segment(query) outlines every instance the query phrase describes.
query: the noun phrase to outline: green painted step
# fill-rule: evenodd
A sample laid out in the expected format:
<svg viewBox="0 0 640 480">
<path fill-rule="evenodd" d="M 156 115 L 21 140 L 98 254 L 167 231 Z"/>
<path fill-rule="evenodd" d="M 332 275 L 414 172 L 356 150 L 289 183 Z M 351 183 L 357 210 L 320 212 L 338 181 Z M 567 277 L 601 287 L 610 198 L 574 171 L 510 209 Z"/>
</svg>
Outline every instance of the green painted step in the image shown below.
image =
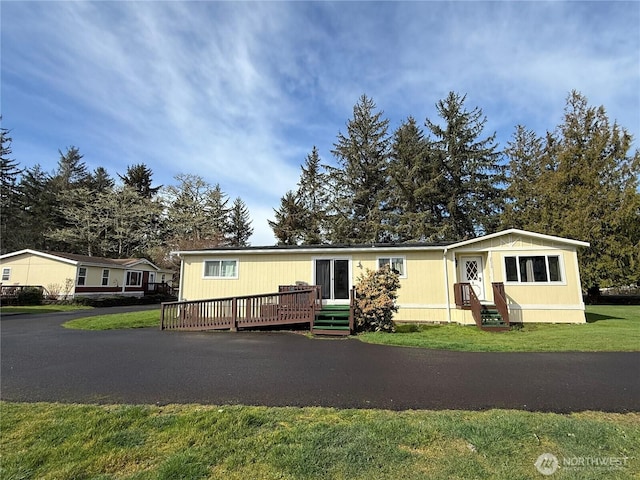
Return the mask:
<svg viewBox="0 0 640 480">
<path fill-rule="evenodd" d="M 322 325 L 323 326 L 314 325 L 314 330 L 349 330 L 348 324 L 347 326 L 342 326 Z"/>
</svg>

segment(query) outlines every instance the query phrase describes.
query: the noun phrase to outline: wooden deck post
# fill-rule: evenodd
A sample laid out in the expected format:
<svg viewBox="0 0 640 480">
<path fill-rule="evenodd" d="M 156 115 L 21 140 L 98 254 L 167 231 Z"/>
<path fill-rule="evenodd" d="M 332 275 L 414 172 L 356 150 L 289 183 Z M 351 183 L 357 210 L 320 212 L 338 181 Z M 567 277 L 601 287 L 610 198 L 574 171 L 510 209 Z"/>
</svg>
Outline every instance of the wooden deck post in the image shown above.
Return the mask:
<svg viewBox="0 0 640 480">
<path fill-rule="evenodd" d="M 235 332 L 236 331 L 237 331 L 238 320 L 237 315 L 238 317 L 238 312 L 237 297 L 233 297 L 232 302 L 232 322 L 230 330 Z"/>
</svg>

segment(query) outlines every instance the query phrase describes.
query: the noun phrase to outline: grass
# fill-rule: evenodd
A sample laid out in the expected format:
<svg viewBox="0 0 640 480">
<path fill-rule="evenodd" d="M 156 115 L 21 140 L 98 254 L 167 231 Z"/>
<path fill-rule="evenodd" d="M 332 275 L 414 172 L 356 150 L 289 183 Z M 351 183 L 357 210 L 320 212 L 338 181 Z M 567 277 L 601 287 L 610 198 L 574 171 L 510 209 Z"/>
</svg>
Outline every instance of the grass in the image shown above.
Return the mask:
<svg viewBox="0 0 640 480">
<path fill-rule="evenodd" d="M 155 309 L 143 311 L 114 314 L 101 315 L 71 320 L 62 324 L 65 328 L 85 330 L 103 330 L 133 328 L 155 327 L 159 328 L 160 324 L 160 309 Z"/>
<path fill-rule="evenodd" d="M 520 479 L 541 478 L 533 464 L 542 453 L 554 453 L 562 465 L 555 479 L 639 478 L 640 417 L 639 413 L 617 414 L 587 412 L 565 415 L 504 410 L 476 411 L 427 411 L 341 410 L 322 408 L 280 408 L 233 406 L 170 405 L 162 406 L 121 405 L 117 406 L 1 403 L 0 478 L 11 480 L 31 478 L 46 479 L 249 479 L 438 479 L 465 478 Z M 618 468 L 563 466 L 564 458 L 620 458 Z"/>
<path fill-rule="evenodd" d="M 2 306 L 0 309 L 0 314 L 9 313 L 41 314 L 82 310 L 92 309 L 94 307 L 78 305 L 39 305 L 35 306 Z"/>
<path fill-rule="evenodd" d="M 362 334 L 358 338 L 365 342 L 381 344 L 462 351 L 538 352 L 585 351 L 640 351 L 640 306 L 599 306 L 587 306 L 587 324 L 525 324 L 522 328 L 500 333 L 482 331 L 474 326 L 446 325 L 403 325 L 398 328 L 399 332 L 394 334 L 374 332 Z"/>
</svg>

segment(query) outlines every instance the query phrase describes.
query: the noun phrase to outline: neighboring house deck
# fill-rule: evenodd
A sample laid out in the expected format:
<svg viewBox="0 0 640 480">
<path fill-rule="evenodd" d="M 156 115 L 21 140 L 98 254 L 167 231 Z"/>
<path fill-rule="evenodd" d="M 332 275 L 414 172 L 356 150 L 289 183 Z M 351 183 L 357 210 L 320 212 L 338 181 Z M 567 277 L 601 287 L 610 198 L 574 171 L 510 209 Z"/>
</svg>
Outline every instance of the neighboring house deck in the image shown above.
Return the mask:
<svg viewBox="0 0 640 480">
<path fill-rule="evenodd" d="M 19 288 L 29 285 L 42 287 L 48 297 L 71 298 L 78 296 L 124 295 L 141 296 L 148 294 L 170 292 L 172 288 L 172 272 L 158 267 L 148 260 L 139 258 L 115 259 L 57 252 L 47 252 L 27 249 L 0 256 L 0 267 L 2 275 L 0 283 L 3 296 L 9 296 Z"/>
</svg>

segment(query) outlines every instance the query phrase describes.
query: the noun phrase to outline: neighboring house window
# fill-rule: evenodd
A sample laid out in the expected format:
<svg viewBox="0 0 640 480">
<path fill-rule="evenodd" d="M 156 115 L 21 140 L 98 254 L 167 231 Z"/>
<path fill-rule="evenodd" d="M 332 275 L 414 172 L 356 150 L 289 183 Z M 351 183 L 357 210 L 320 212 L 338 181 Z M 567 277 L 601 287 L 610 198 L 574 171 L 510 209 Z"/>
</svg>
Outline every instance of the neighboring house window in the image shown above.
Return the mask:
<svg viewBox="0 0 640 480">
<path fill-rule="evenodd" d="M 142 284 L 142 272 L 140 271 L 128 271 L 126 277 L 126 286 L 141 286 Z"/>
<path fill-rule="evenodd" d="M 109 284 L 109 273 L 110 273 L 109 269 L 104 269 L 102 273 L 102 281 L 101 285 L 104 286 L 108 286 Z"/>
<path fill-rule="evenodd" d="M 78 286 L 82 286 L 86 284 L 87 268 L 85 267 L 79 267 L 78 272 L 77 284 Z"/>
<path fill-rule="evenodd" d="M 237 266 L 238 262 L 237 260 L 208 260 L 204 262 L 204 278 L 238 278 L 238 273 Z"/>
<path fill-rule="evenodd" d="M 548 256 L 511 256 L 505 257 L 506 282 L 525 282 L 529 283 L 562 282 L 562 277 L 560 267 L 560 260 L 558 255 L 550 255 Z"/>
<path fill-rule="evenodd" d="M 2 281 L 10 281 L 11 269 L 10 267 L 7 267 L 2 269 Z"/>
<path fill-rule="evenodd" d="M 379 257 L 378 260 L 378 267 L 379 269 L 385 266 L 390 266 L 391 270 L 399 274 L 399 277 L 406 278 L 405 257 Z"/>
</svg>

